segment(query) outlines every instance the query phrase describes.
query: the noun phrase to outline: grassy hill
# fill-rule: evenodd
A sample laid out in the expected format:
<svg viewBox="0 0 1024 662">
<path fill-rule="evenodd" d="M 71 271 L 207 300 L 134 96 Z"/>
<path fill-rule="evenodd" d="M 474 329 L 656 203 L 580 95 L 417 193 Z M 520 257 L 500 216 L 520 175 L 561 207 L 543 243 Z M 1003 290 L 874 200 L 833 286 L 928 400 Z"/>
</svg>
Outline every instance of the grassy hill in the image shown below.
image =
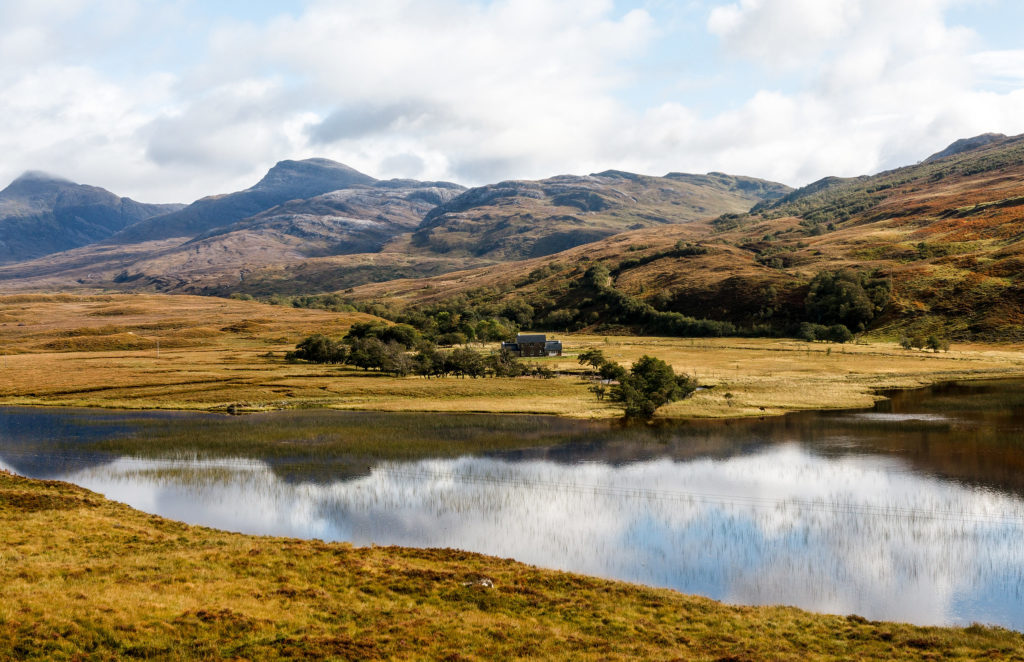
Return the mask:
<svg viewBox="0 0 1024 662">
<path fill-rule="evenodd" d="M 623 295 L 658 312 L 727 322 L 743 333 L 793 333 L 802 321 L 817 321 L 808 313 L 807 298 L 813 278 L 821 272 L 847 269 L 888 285 L 891 295 L 866 323 L 867 330 L 889 335 L 939 333 L 956 339 L 1021 340 L 1024 332 L 1024 136 L 994 139 L 977 147 L 877 175 L 846 179 L 828 178 L 738 214 L 726 214 L 712 220 L 626 232 L 586 246 L 547 257 L 418 280 L 364 285 L 351 292 L 358 301 L 385 301 L 393 306 L 461 299 L 485 304 L 517 298 L 533 306 L 538 325 L 554 329 L 601 329 L 611 325 L 642 326 L 644 322 Z M 607 268 L 614 297 L 585 282 L 586 271 L 597 263 Z"/>
</svg>

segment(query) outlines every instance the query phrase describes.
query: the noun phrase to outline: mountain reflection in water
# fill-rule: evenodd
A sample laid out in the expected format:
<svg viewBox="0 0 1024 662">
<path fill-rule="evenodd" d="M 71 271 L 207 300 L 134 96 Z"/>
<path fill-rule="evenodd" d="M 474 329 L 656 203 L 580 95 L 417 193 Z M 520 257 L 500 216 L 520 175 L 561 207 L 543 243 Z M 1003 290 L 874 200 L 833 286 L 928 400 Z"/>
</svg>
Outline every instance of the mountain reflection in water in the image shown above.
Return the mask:
<svg viewBox="0 0 1024 662">
<path fill-rule="evenodd" d="M 261 423 L 259 419 L 212 418 L 126 414 L 120 424 L 111 413 L 89 425 L 89 412 L 0 410 L 0 466 L 35 476 L 66 479 L 148 512 L 228 530 L 352 542 L 462 548 L 549 567 L 661 586 L 743 604 L 791 604 L 818 611 L 931 624 L 985 622 L 1024 630 L 1024 471 L 1024 412 L 1019 381 L 968 386 L 953 385 L 895 396 L 872 411 L 808 413 L 770 420 L 692 423 L 636 430 L 531 417 L 507 417 L 498 422 L 530 442 L 446 457 L 388 457 L 385 451 L 311 458 L 294 451 L 239 458 L 209 456 L 189 432 L 190 420 L 201 420 L 204 431 Z M 123 438 L 132 425 L 153 426 L 180 428 L 178 446 L 112 452 L 97 439 Z M 302 412 L 283 415 L 288 427 L 307 425 L 419 425 L 416 418 Z M 77 424 L 91 432 L 64 443 L 28 433 L 25 416 L 63 417 L 60 425 L 41 423 L 43 429 L 73 431 Z M 465 434 L 470 423 L 451 422 Z M 542 430 L 551 421 L 550 445 Z"/>
</svg>

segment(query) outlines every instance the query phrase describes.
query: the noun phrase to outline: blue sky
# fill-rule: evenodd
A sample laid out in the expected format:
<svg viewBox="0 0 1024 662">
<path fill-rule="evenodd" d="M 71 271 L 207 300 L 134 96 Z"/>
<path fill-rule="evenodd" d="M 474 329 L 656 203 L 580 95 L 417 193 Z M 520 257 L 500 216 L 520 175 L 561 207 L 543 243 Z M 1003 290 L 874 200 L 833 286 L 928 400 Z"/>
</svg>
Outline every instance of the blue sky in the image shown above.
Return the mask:
<svg viewBox="0 0 1024 662">
<path fill-rule="evenodd" d="M 915 162 L 959 138 L 988 131 L 1024 133 L 1024 3 L 1014 0 L 401 0 L 166 1 L 150 0 L 1 0 L 0 5 L 0 151 L 0 181 L 8 181 L 27 169 L 41 169 L 148 201 L 184 201 L 250 186 L 278 159 L 319 156 L 336 159 L 378 177 L 444 178 L 466 184 L 618 168 L 647 173 L 720 171 L 758 176 L 800 186 L 823 176 L 863 174 Z"/>
</svg>

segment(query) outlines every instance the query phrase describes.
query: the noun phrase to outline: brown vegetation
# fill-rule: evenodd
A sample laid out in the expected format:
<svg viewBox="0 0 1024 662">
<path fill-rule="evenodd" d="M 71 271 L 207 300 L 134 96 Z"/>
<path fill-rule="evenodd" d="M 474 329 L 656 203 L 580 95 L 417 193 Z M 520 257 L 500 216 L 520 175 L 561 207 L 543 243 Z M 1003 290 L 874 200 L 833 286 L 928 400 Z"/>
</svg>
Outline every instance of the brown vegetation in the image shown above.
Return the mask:
<svg viewBox="0 0 1024 662">
<path fill-rule="evenodd" d="M 339 339 L 353 322 L 375 319 L 367 315 L 303 309 L 216 298 L 161 295 L 114 295 L 108 296 L 24 295 L 0 298 L 0 366 L 6 378 L 0 384 L 0 404 L 247 411 L 269 409 L 323 407 L 388 411 L 445 411 L 553 414 L 581 418 L 611 418 L 622 413 L 613 403 L 595 400 L 576 355 L 587 348 L 598 348 L 611 360 L 627 366 L 646 354 L 666 360 L 677 372 L 693 375 L 705 389 L 659 410 L 659 417 L 725 417 L 774 415 L 800 409 L 869 406 L 877 389 L 919 386 L 937 381 L 1020 375 L 1024 370 L 1024 347 L 954 344 L 950 352 L 905 351 L 893 342 L 840 346 L 779 339 L 684 339 L 565 335 L 566 355 L 537 361 L 560 375 L 554 379 L 520 378 L 478 379 L 396 377 L 357 368 L 284 361 L 284 356 L 301 338 L 317 332 Z M 110 316 L 95 312 L 131 309 L 138 314 Z"/>
</svg>

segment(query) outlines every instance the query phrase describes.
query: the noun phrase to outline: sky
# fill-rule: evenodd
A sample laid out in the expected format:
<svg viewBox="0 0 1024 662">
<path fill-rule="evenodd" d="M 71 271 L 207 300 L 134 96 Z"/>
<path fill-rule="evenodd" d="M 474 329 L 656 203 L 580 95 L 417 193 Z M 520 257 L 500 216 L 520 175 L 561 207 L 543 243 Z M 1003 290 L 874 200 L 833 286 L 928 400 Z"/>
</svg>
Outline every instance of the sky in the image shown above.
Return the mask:
<svg viewBox="0 0 1024 662">
<path fill-rule="evenodd" d="M 799 187 L 827 175 L 856 176 L 918 162 L 957 139 L 987 132 L 1024 134 L 1024 2 L 1013 0 L 478 0 L 0 0 L 0 187 L 27 170 L 41 170 L 148 202 L 182 202 L 250 187 L 278 160 L 326 156 L 377 177 L 454 181 L 466 185 L 618 169 L 649 174 L 716 171 L 761 177 Z"/>
</svg>

